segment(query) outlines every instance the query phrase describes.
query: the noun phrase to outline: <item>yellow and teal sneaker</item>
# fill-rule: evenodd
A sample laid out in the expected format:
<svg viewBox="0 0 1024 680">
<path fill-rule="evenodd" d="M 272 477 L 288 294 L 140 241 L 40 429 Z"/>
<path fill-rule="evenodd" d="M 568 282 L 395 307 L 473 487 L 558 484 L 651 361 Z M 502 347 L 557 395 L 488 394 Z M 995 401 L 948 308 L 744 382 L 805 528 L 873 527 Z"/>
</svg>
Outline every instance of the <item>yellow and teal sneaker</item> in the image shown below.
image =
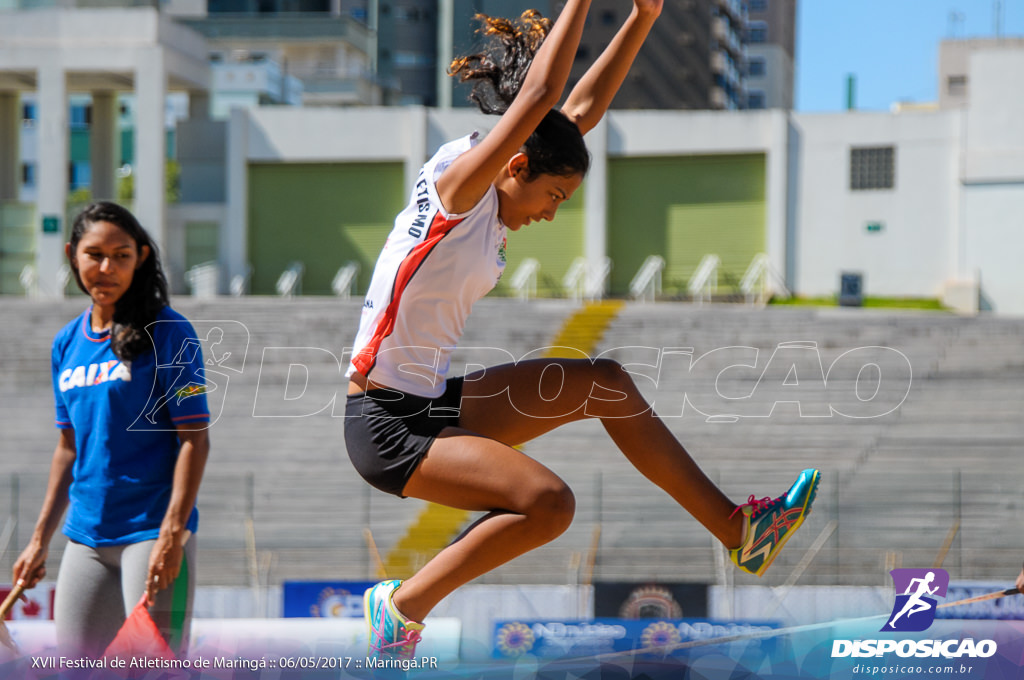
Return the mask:
<svg viewBox="0 0 1024 680">
<path fill-rule="evenodd" d="M 760 499 L 750 496 L 747 503 L 737 507 L 733 514 L 741 511 L 745 519 L 745 538 L 742 545 L 730 551 L 730 557 L 739 569 L 760 577 L 772 563 L 780 550 L 810 512 L 817 490 L 820 474 L 817 469 L 807 469 L 802 471 L 796 481 L 785 494 L 774 499 L 767 497 Z"/>
<path fill-rule="evenodd" d="M 416 645 L 421 639 L 421 632 L 424 628 L 423 624 L 409 620 L 402 616 L 394 606 L 392 600 L 393 593 L 402 583 L 398 580 L 389 580 L 377 584 L 364 592 L 364 613 L 368 628 L 368 637 L 369 655 L 381 658 L 410 659 L 414 658 Z"/>
</svg>

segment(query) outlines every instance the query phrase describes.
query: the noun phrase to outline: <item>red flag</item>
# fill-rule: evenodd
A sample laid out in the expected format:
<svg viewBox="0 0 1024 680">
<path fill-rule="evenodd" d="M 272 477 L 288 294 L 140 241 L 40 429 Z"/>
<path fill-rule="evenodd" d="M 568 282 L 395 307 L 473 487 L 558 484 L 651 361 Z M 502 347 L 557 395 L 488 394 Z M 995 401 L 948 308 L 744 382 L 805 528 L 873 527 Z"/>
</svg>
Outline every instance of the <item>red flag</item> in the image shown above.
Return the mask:
<svg viewBox="0 0 1024 680">
<path fill-rule="evenodd" d="M 164 639 L 149 613 L 145 593 L 130 614 L 114 639 L 106 649 L 104 656 L 110 658 L 128 659 L 138 657 L 165 659 L 171 660 L 177 657 Z"/>
</svg>

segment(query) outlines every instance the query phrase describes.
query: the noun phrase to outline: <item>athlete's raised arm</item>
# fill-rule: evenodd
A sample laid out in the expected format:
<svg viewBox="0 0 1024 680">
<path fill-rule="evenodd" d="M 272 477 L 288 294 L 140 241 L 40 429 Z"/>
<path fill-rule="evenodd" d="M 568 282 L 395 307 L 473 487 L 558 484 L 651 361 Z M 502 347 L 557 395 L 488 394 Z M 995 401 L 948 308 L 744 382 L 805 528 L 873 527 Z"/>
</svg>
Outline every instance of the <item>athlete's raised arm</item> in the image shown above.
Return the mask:
<svg viewBox="0 0 1024 680">
<path fill-rule="evenodd" d="M 579 127 L 581 133 L 585 134 L 595 127 L 610 105 L 656 19 L 661 13 L 663 0 L 634 0 L 634 6 L 629 16 L 607 47 L 574 87 L 562 108 L 562 112 Z"/>
<path fill-rule="evenodd" d="M 520 87 L 492 131 L 477 145 L 454 161 L 437 182 L 438 194 L 446 210 L 452 214 L 467 211 L 479 202 L 502 169 L 519 150 L 548 112 L 561 98 L 580 40 L 590 0 L 569 0 L 545 39 L 540 32 L 536 37 L 544 41 L 530 62 L 521 66 L 528 71 Z M 503 20 L 491 20 L 484 29 L 487 33 L 518 29 Z M 450 72 L 457 75 L 465 59 L 454 61 Z"/>
</svg>

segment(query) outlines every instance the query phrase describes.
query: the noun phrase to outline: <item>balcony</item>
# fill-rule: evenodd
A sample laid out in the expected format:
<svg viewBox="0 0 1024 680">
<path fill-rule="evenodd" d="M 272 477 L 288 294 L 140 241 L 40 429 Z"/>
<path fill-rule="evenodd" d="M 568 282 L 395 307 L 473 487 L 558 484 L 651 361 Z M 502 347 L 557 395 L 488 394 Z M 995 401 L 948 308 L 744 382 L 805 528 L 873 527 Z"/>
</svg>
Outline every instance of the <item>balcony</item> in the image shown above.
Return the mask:
<svg viewBox="0 0 1024 680">
<path fill-rule="evenodd" d="M 712 18 L 711 31 L 712 38 L 731 52 L 735 57 L 742 58 L 744 55 L 744 45 L 739 33 L 735 29 L 733 25 L 723 16 L 717 16 Z"/>
<path fill-rule="evenodd" d="M 744 3 L 740 0 L 715 0 L 715 5 L 729 14 L 735 23 L 742 24 L 747 19 L 747 12 Z"/>
<path fill-rule="evenodd" d="M 371 49 L 371 31 L 364 25 L 347 16 L 333 16 L 321 13 L 284 13 L 270 14 L 227 13 L 208 16 L 200 19 L 180 19 L 179 21 L 201 34 L 212 42 L 228 39 L 291 41 L 302 41 L 314 39 L 331 39 L 346 42 L 365 54 L 369 54 Z"/>
</svg>

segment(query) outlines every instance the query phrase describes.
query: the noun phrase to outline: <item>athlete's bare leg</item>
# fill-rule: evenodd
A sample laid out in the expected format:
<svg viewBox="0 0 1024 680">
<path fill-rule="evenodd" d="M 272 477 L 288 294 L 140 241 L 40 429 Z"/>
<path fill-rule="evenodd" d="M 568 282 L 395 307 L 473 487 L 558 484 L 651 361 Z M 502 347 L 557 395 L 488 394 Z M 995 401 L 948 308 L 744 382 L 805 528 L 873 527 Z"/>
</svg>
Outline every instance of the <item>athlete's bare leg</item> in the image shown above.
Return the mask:
<svg viewBox="0 0 1024 680">
<path fill-rule="evenodd" d="M 512 448 L 566 423 L 589 417 L 599 418 L 612 439 L 636 468 L 664 490 L 730 549 L 740 544 L 743 517 L 732 514 L 736 507 L 706 476 L 645 401 L 631 379 L 615 361 L 542 359 L 488 368 L 465 379 L 459 429 L 449 428 L 437 439 L 403 491 L 405 495 L 465 509 L 491 511 L 402 586 L 394 595 L 395 606 L 411 619 L 421 620 L 443 597 L 466 582 L 560 535 L 571 522 L 574 506 L 572 493 L 553 472 Z"/>
<path fill-rule="evenodd" d="M 606 360 L 539 359 L 495 367 L 467 376 L 464 387 L 460 426 L 512 445 L 522 444 L 565 423 L 585 418 L 598 418 L 617 446 L 640 472 L 668 493 L 727 547 L 732 548 L 740 544 L 742 519 L 739 515 L 729 517 L 736 507 L 700 469 L 692 458 L 643 398 L 632 379 L 617 362 Z"/>
<path fill-rule="evenodd" d="M 394 605 L 407 617 L 419 622 L 446 595 L 467 582 L 534 548 L 553 540 L 569 527 L 575 510 L 575 499 L 570 489 L 557 475 L 521 452 L 496 441 L 455 428 L 446 428 L 433 444 L 403 490 L 404 495 L 463 509 L 489 512 L 409 579 L 394 593 Z"/>
</svg>

